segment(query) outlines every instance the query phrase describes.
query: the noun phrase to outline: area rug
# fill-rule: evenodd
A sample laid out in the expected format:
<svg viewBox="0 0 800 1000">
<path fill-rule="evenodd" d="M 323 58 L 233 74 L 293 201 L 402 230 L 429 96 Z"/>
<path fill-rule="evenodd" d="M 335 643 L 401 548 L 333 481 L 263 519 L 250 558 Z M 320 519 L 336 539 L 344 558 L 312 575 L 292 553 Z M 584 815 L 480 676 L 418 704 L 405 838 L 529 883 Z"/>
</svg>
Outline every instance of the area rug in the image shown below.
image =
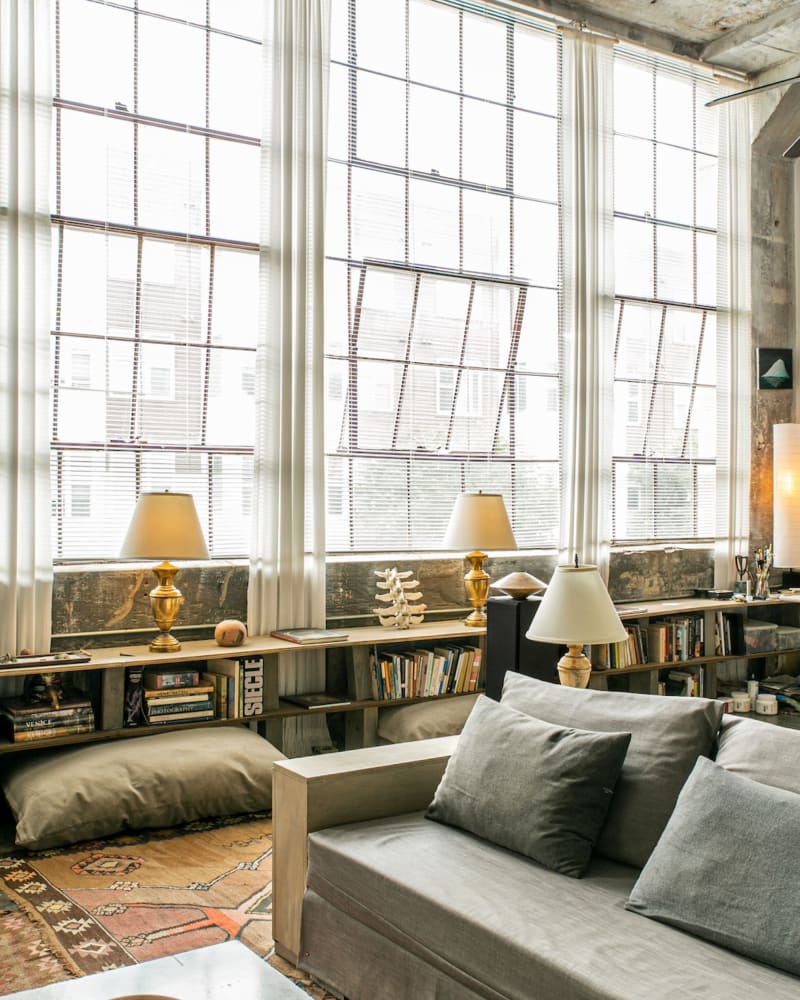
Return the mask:
<svg viewBox="0 0 800 1000">
<path fill-rule="evenodd" d="M 271 928 L 272 844 L 270 815 L 259 814 L 222 820 L 200 821 L 177 828 L 143 831 L 59 849 L 0 858 L 0 889 L 6 893 L 6 913 L 0 903 L 0 994 L 70 978 L 118 968 L 237 938 L 315 997 L 324 998 L 328 994 L 304 979 L 301 973 L 274 957 Z M 21 953 L 26 954 L 28 968 L 14 971 Z"/>
</svg>

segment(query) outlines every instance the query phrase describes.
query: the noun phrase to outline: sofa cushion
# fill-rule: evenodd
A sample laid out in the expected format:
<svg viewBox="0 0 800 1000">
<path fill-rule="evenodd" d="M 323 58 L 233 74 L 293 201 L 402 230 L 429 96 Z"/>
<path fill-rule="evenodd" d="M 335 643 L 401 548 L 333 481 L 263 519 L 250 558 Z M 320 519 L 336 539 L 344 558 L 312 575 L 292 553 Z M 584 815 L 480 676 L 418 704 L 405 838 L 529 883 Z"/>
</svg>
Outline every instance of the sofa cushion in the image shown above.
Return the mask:
<svg viewBox="0 0 800 1000">
<path fill-rule="evenodd" d="M 620 862 L 642 867 L 653 849 L 672 811 L 680 791 L 698 756 L 710 755 L 722 716 L 722 704 L 708 699 L 667 697 L 564 687 L 508 672 L 504 680 L 501 703 L 553 724 L 597 731 L 625 731 L 633 734 L 607 818 L 596 845 L 597 852 Z"/>
<path fill-rule="evenodd" d="M 16 821 L 16 844 L 31 849 L 42 849 L 110 835 L 122 830 L 175 825 L 201 818 L 262 811 L 271 809 L 272 763 L 284 756 L 265 740 L 243 725 L 175 731 L 38 753 L 4 764 L 2 786 Z"/>
<path fill-rule="evenodd" d="M 469 716 L 426 815 L 431 820 L 465 829 L 491 842 L 517 851 L 562 874 L 579 877 L 584 873 L 609 806 L 630 739 L 629 733 L 596 733 L 556 726 L 540 721 L 481 695 Z"/>
<path fill-rule="evenodd" d="M 396 743 L 454 735 L 460 734 L 477 698 L 477 693 L 462 696 L 427 700 L 409 705 L 380 709 L 378 715 L 377 735 L 383 742 Z"/>
<path fill-rule="evenodd" d="M 700 758 L 683 788 L 673 814 L 625 904 L 627 909 L 674 926 L 781 969 L 800 976 L 800 940 L 798 936 L 798 901 L 800 897 L 800 795 L 733 774 L 711 761 Z"/>
<path fill-rule="evenodd" d="M 733 773 L 776 787 L 800 793 L 800 733 L 755 719 L 725 715 L 721 726 L 715 759 L 718 764 Z"/>
<path fill-rule="evenodd" d="M 308 897 L 325 902 L 317 920 L 304 903 L 302 925 L 303 968 L 357 1000 L 433 996 L 433 989 L 408 991 L 402 982 L 408 954 L 445 973 L 451 987 L 434 993 L 449 1000 L 473 995 L 511 1000 L 645 1000 L 729 1000 L 764 996 L 772 1000 L 797 1000 L 798 979 L 623 908 L 639 872 L 595 855 L 583 879 L 570 880 L 523 857 L 455 828 L 429 822 L 417 813 L 329 828 L 309 835 Z M 361 947 L 371 939 L 376 950 Z"/>
</svg>

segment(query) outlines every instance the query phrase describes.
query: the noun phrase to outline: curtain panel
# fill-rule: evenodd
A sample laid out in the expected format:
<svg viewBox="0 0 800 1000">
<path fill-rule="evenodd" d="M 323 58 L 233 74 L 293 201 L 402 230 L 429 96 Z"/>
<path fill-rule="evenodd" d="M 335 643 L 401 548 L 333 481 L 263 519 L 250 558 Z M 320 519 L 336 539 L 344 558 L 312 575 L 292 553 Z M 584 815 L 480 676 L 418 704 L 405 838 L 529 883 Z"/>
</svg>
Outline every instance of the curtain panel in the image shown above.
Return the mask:
<svg viewBox="0 0 800 1000">
<path fill-rule="evenodd" d="M 257 395 L 254 488 L 254 520 L 248 591 L 248 625 L 252 634 L 264 634 L 276 628 L 325 625 L 324 435 L 323 406 L 324 208 L 330 0 L 274 0 L 268 6 L 263 52 L 267 106 L 262 146 L 262 248 L 260 258 L 262 304 L 256 364 Z M 310 651 L 291 656 L 291 669 L 280 669 L 281 693 L 324 689 L 324 653 Z"/>
<path fill-rule="evenodd" d="M 28 650 L 39 653 L 50 650 L 52 578 L 50 531 L 50 210 L 49 199 L 52 98 L 51 69 L 51 3 L 46 0 L 19 0 L 0 4 L 0 655 Z"/>
<path fill-rule="evenodd" d="M 561 508 L 558 563 L 571 563 L 576 556 L 581 564 L 596 564 L 607 581 L 610 538 L 610 400 L 613 381 L 613 305 L 614 299 L 613 254 L 613 40 L 564 28 L 562 46 L 561 188 L 563 245 L 561 267 L 563 285 L 561 399 Z"/>
<path fill-rule="evenodd" d="M 714 574 L 716 587 L 728 588 L 737 575 L 734 556 L 749 554 L 749 506 L 750 500 L 752 356 L 751 343 L 751 168 L 751 111 L 747 101 L 734 101 L 719 107 L 718 259 L 717 318 L 718 346 L 718 404 L 717 521 Z M 718 83 L 721 93 L 734 91 L 739 85 L 720 78 Z"/>
</svg>

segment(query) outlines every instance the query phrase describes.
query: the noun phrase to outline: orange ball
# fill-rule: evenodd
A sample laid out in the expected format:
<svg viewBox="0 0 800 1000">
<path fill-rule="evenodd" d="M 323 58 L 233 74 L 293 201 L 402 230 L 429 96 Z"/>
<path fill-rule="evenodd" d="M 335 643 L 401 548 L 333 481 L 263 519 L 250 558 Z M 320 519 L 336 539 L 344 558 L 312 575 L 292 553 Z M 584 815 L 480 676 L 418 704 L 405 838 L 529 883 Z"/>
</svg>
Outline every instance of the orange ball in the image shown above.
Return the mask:
<svg viewBox="0 0 800 1000">
<path fill-rule="evenodd" d="M 247 637 L 247 630 L 245 626 L 241 621 L 235 620 L 224 620 L 215 627 L 214 638 L 218 645 L 226 647 L 238 646 L 242 644 Z"/>
</svg>

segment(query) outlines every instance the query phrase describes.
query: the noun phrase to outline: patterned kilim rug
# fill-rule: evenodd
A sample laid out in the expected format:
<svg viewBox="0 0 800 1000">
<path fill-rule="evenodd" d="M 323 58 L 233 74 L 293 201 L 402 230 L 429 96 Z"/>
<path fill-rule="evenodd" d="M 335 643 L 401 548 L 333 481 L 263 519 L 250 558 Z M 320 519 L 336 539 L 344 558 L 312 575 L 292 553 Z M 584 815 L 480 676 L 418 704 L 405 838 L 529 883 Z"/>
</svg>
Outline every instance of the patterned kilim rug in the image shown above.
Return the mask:
<svg viewBox="0 0 800 1000">
<path fill-rule="evenodd" d="M 273 954 L 271 926 L 272 845 L 270 816 L 260 814 L 223 820 L 199 821 L 179 828 L 143 831 L 53 850 L 0 858 L 0 906 L 0 994 L 133 964 L 237 938 L 320 1000 L 329 996 Z"/>
</svg>

